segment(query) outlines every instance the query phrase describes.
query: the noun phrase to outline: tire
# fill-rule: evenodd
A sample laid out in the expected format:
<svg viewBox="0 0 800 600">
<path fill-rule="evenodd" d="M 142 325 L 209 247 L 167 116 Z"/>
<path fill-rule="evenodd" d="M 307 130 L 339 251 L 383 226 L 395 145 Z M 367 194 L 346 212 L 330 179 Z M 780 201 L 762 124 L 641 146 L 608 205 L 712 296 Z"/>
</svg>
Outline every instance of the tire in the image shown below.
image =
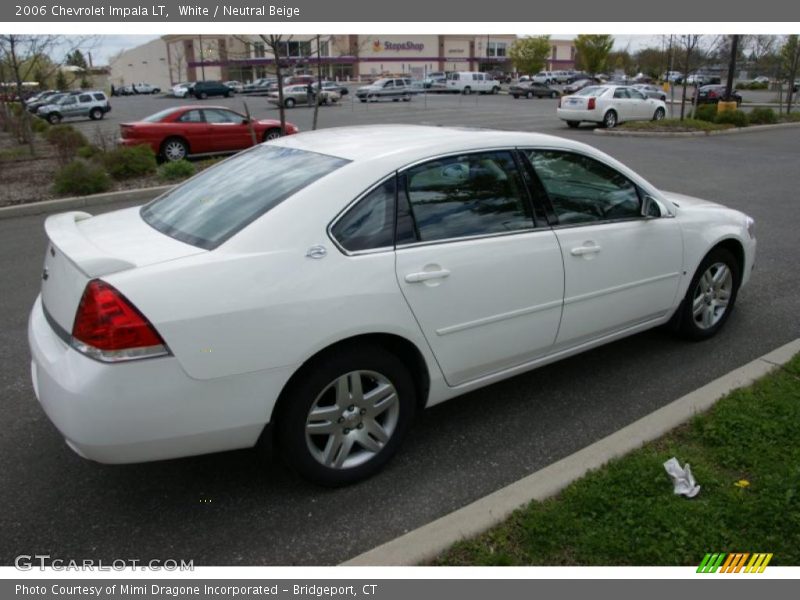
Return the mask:
<svg viewBox="0 0 800 600">
<path fill-rule="evenodd" d="M 403 102 L 408 102 L 412 99 L 411 98 L 410 94 L 407 94 L 403 96 L 402 99 Z"/>
<path fill-rule="evenodd" d="M 284 100 L 284 104 L 285 108 L 290 108 L 294 107 L 295 103 L 296 103 L 294 99 L 292 98 L 288 98 Z"/>
<path fill-rule="evenodd" d="M 61 115 L 57 113 L 49 113 L 46 118 L 48 122 L 52 125 L 56 125 L 60 123 L 62 119 Z"/>
<path fill-rule="evenodd" d="M 379 346 L 367 345 L 326 354 L 309 364 L 285 393 L 277 412 L 275 436 L 280 456 L 293 470 L 314 483 L 331 487 L 345 485 L 367 478 L 381 469 L 396 453 L 412 421 L 416 405 L 416 393 L 411 375 L 402 361 Z M 357 391 L 359 386 L 368 393 L 383 387 L 387 394 L 371 402 Z M 310 421 L 311 412 L 319 412 L 319 418 Z M 373 413 L 376 401 L 381 410 Z"/>
<path fill-rule="evenodd" d="M 263 138 L 264 142 L 280 138 L 281 136 L 281 130 L 278 128 L 273 128 L 265 131 Z"/>
<path fill-rule="evenodd" d="M 528 91 L 526 94 L 526 98 L 529 99 L 533 98 L 535 96 L 532 91 Z"/>
<path fill-rule="evenodd" d="M 500 89 L 500 88 L 496 86 L 492 88 L 491 92 L 493 95 L 497 95 L 499 93 Z"/>
<path fill-rule="evenodd" d="M 665 118 L 665 110 L 660 107 L 656 109 L 656 110 L 653 117 L 653 121 L 659 121 Z"/>
<path fill-rule="evenodd" d="M 580 122 L 578 121 L 567 121 L 567 124 L 569 128 L 578 128 L 580 124 Z"/>
<path fill-rule="evenodd" d="M 103 118 L 104 114 L 101 108 L 95 108 L 90 111 L 89 115 L 90 119 L 95 120 L 99 120 Z"/>
<path fill-rule="evenodd" d="M 229 92 L 225 92 L 224 96 L 225 98 L 229 98 L 231 96 L 231 92 L 227 91 Z"/>
<path fill-rule="evenodd" d="M 723 327 L 733 309 L 741 280 L 740 266 L 731 252 L 724 248 L 718 247 L 711 250 L 700 264 L 689 286 L 685 297 L 669 324 L 683 337 L 697 341 L 707 339 L 713 336 Z M 714 282 L 715 278 L 719 278 L 719 282 Z M 720 305 L 720 301 L 727 304 Z"/>
<path fill-rule="evenodd" d="M 363 103 L 366 103 L 367 102 L 367 98 L 365 97 L 363 97 L 361 98 L 358 99 Z"/>
<path fill-rule="evenodd" d="M 466 95 L 470 95 L 472 91 L 470 86 L 465 86 L 465 87 L 463 90 L 463 94 Z"/>
<path fill-rule="evenodd" d="M 189 155 L 189 146 L 183 138 L 172 137 L 164 141 L 161 147 L 160 154 L 166 162 L 172 162 L 184 159 Z"/>
<path fill-rule="evenodd" d="M 550 93 L 550 98 L 552 98 L 554 99 L 558 97 L 558 92 L 554 91 Z"/>
<path fill-rule="evenodd" d="M 196 97 L 199 99 L 203 100 L 208 98 L 208 94 L 206 92 L 202 92 Z"/>
<path fill-rule="evenodd" d="M 610 110 L 605 113 L 603 119 L 602 126 L 605 128 L 611 129 L 615 127 L 617 123 L 617 114 L 614 110 Z"/>
<path fill-rule="evenodd" d="M 519 95 L 518 94 L 514 94 L 512 95 L 514 99 L 519 99 Z"/>
</svg>

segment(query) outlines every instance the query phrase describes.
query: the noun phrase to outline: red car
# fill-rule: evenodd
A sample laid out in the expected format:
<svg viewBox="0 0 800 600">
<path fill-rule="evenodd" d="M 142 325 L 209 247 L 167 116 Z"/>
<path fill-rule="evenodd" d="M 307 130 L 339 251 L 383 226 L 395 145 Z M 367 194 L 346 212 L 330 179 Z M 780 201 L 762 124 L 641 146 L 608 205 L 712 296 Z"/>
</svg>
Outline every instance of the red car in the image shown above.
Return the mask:
<svg viewBox="0 0 800 600">
<path fill-rule="evenodd" d="M 120 124 L 121 136 L 120 144 L 127 146 L 147 144 L 162 158 L 167 161 L 174 161 L 183 159 L 190 155 L 234 152 L 253 146 L 250 124 L 245 116 L 225 107 L 204 106 L 188 106 L 166 109 L 136 122 Z M 280 120 L 260 120 L 253 119 L 252 123 L 258 143 L 281 137 Z M 293 124 L 286 122 L 286 135 L 298 133 L 299 129 Z"/>
</svg>

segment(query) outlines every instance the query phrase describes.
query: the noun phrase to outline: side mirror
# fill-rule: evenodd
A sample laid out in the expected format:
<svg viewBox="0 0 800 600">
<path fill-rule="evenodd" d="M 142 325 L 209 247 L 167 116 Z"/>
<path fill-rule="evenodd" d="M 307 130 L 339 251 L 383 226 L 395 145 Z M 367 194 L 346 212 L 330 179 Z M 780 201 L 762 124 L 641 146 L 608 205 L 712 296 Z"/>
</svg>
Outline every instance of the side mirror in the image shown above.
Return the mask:
<svg viewBox="0 0 800 600">
<path fill-rule="evenodd" d="M 651 195 L 645 195 L 642 201 L 641 210 L 641 216 L 645 218 L 658 218 L 662 216 L 660 207 L 657 201 Z"/>
</svg>

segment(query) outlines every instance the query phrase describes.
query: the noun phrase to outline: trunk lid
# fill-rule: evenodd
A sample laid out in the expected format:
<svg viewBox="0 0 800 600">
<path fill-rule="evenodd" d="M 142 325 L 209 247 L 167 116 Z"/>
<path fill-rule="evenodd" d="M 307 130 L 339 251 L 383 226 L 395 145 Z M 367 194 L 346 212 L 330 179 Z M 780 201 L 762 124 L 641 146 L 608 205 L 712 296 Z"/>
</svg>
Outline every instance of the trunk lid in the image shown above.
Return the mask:
<svg viewBox="0 0 800 600">
<path fill-rule="evenodd" d="M 41 285 L 42 301 L 46 311 L 55 322 L 67 332 L 71 332 L 77 308 L 86 285 L 90 280 L 122 271 L 164 262 L 207 251 L 171 238 L 150 227 L 139 217 L 139 206 L 94 217 L 86 212 L 75 211 L 51 216 L 45 222 L 45 229 L 48 239 Z"/>
</svg>

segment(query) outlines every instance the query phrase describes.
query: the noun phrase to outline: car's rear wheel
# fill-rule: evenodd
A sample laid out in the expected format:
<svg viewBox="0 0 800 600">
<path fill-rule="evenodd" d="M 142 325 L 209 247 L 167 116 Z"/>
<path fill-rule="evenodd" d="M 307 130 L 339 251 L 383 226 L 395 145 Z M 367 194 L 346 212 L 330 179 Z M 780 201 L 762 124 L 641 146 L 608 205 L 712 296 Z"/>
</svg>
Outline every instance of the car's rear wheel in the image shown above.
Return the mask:
<svg viewBox="0 0 800 600">
<path fill-rule="evenodd" d="M 579 121 L 567 121 L 567 123 L 568 127 L 573 128 L 578 128 L 580 123 Z"/>
<path fill-rule="evenodd" d="M 695 340 L 702 340 L 713 336 L 721 329 L 733 309 L 741 280 L 740 266 L 733 254 L 725 248 L 715 248 L 703 259 L 692 280 L 682 303 L 672 320 L 672 324 L 683 336 Z"/>
<path fill-rule="evenodd" d="M 411 99 L 411 95 L 407 93 L 402 97 L 402 101 L 407 102 L 409 102 Z"/>
<path fill-rule="evenodd" d="M 287 108 L 292 108 L 295 104 L 295 100 L 292 98 L 286 98 L 284 102 L 284 106 Z"/>
<path fill-rule="evenodd" d="M 206 99 L 208 98 L 208 94 L 206 92 L 202 92 L 197 95 L 198 100 L 199 99 Z"/>
<path fill-rule="evenodd" d="M 188 156 L 189 150 L 188 144 L 183 139 L 173 137 L 164 141 L 161 148 L 161 156 L 167 161 L 172 162 L 184 159 Z"/>
<path fill-rule="evenodd" d="M 396 452 L 411 423 L 416 404 L 415 389 L 410 373 L 401 360 L 381 347 L 365 346 L 329 354 L 307 366 L 301 377 L 297 377 L 279 406 L 276 424 L 276 439 L 282 459 L 304 477 L 318 484 L 330 486 L 346 485 L 371 476 L 383 467 Z"/>
<path fill-rule="evenodd" d="M 465 86 L 465 87 L 463 90 L 463 94 L 466 95 L 470 95 L 472 91 L 470 86 Z"/>
<path fill-rule="evenodd" d="M 654 114 L 653 119 L 654 121 L 658 121 L 664 119 L 665 115 L 665 111 L 663 108 L 659 107 L 660 108 L 657 108 Z"/>
<path fill-rule="evenodd" d="M 602 124 L 606 128 L 610 129 L 615 127 L 617 123 L 617 113 L 613 110 L 608 110 L 604 116 Z"/>
<path fill-rule="evenodd" d="M 273 128 L 268 130 L 264 133 L 263 140 L 264 142 L 280 138 L 282 136 L 280 128 Z"/>
<path fill-rule="evenodd" d="M 495 86 L 494 86 L 491 91 L 492 94 L 495 95 L 499 93 L 500 89 L 499 87 Z"/>
<path fill-rule="evenodd" d="M 89 112 L 90 119 L 94 120 L 98 120 L 102 119 L 104 114 L 101 108 L 94 108 Z"/>
</svg>

